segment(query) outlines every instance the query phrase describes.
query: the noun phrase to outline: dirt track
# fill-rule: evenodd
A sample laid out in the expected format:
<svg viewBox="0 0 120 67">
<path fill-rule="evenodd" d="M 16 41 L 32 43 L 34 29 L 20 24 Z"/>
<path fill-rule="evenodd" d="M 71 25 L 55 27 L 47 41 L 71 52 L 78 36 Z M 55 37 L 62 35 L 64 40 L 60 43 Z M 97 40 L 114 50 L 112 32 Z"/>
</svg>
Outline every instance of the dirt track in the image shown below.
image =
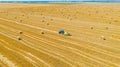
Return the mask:
<svg viewBox="0 0 120 67">
<path fill-rule="evenodd" d="M 119 67 L 120 65 L 120 5 L 112 5 L 114 4 L 108 5 L 104 4 L 100 5 L 94 4 L 83 3 L 81 4 L 63 5 L 59 5 L 53 4 L 55 5 L 36 5 L 32 4 L 32 5 L 10 4 L 0 4 L 0 67 Z M 71 36 L 66 36 L 58 34 L 59 29 L 64 29 L 64 30 L 69 32 L 73 35 Z M 22 40 L 18 40 L 18 36 L 22 36 Z M 20 35 L 19 33 L 20 31 L 24 32 Z M 41 34 L 41 31 L 45 32 L 43 33 L 45 34 Z"/>
</svg>

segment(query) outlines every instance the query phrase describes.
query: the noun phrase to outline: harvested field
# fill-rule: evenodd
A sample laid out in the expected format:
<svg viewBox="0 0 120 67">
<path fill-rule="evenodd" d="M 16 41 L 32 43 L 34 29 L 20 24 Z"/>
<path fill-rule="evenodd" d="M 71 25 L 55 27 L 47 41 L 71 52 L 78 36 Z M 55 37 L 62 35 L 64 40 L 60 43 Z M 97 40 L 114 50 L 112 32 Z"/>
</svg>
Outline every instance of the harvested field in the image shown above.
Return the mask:
<svg viewBox="0 0 120 67">
<path fill-rule="evenodd" d="M 120 6 L 119 4 L 107 3 L 102 4 L 92 3 L 83 3 L 79 4 L 28 4 L 0 4 L 0 67 L 120 67 Z M 57 32 L 61 29 L 63 29 L 71 34 L 71 36 L 67 36 L 61 35 Z"/>
</svg>

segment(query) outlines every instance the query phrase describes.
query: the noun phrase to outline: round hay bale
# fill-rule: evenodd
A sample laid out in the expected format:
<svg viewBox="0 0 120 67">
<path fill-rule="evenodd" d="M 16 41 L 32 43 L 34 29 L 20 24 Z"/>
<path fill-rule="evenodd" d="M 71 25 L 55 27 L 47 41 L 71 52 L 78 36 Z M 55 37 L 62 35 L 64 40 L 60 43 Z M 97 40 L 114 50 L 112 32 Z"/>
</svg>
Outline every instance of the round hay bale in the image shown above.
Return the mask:
<svg viewBox="0 0 120 67">
<path fill-rule="evenodd" d="M 44 17 L 43 17 L 44 19 L 46 18 Z"/>
<path fill-rule="evenodd" d="M 103 36 L 100 37 L 104 40 L 105 40 L 107 39 Z"/>
<path fill-rule="evenodd" d="M 41 33 L 41 34 L 45 34 L 42 30 Z"/>
<path fill-rule="evenodd" d="M 45 22 L 43 19 L 42 22 Z"/>
<path fill-rule="evenodd" d="M 14 19 L 17 19 L 17 17 L 14 17 Z"/>
<path fill-rule="evenodd" d="M 22 20 L 19 21 L 22 22 Z"/>
<path fill-rule="evenodd" d="M 93 29 L 93 26 L 91 26 L 90 29 Z"/>
<path fill-rule="evenodd" d="M 44 14 L 39 14 L 42 15 Z"/>
<path fill-rule="evenodd" d="M 29 18 L 29 16 L 26 17 Z"/>
<path fill-rule="evenodd" d="M 18 40 L 22 40 L 22 37 L 20 36 L 17 37 Z"/>
<path fill-rule="evenodd" d="M 72 20 L 72 18 L 69 19 Z"/>
<path fill-rule="evenodd" d="M 111 22 L 108 23 L 111 24 Z"/>
<path fill-rule="evenodd" d="M 106 30 L 108 30 L 108 27 L 105 27 Z"/>
<path fill-rule="evenodd" d="M 46 24 L 49 25 L 49 23 Z"/>
<path fill-rule="evenodd" d="M 23 34 L 23 32 L 21 31 L 19 31 L 19 34 Z"/>
<path fill-rule="evenodd" d="M 53 21 L 53 19 L 49 19 L 52 21 Z"/>
</svg>

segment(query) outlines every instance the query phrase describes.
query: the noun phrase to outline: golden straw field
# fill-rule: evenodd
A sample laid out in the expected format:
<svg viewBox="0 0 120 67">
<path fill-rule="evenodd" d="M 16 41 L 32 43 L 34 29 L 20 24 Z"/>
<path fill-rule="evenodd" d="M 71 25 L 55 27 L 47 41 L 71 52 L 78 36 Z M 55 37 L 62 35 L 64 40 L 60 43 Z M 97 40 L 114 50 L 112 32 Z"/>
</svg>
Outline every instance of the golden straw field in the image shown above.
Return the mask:
<svg viewBox="0 0 120 67">
<path fill-rule="evenodd" d="M 118 3 L 90 3 L 70 4 L 21 4 L 11 3 L 13 4 L 7 3 L 1 3 L 0 6 L 0 67 L 120 67 L 120 4 Z M 71 36 L 67 36 L 59 34 L 59 30 L 61 30 L 61 29 L 65 30 L 71 34 Z"/>
</svg>

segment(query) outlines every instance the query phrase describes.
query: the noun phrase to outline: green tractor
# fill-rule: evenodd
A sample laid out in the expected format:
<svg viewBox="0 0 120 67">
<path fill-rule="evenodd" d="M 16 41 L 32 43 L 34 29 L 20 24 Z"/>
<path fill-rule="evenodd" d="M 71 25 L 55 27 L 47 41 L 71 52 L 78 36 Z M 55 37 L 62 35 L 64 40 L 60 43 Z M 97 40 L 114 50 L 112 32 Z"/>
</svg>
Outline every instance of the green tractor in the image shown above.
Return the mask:
<svg viewBox="0 0 120 67">
<path fill-rule="evenodd" d="M 58 33 L 66 36 L 70 36 L 72 35 L 68 32 L 66 32 L 62 29 L 58 31 Z"/>
</svg>

